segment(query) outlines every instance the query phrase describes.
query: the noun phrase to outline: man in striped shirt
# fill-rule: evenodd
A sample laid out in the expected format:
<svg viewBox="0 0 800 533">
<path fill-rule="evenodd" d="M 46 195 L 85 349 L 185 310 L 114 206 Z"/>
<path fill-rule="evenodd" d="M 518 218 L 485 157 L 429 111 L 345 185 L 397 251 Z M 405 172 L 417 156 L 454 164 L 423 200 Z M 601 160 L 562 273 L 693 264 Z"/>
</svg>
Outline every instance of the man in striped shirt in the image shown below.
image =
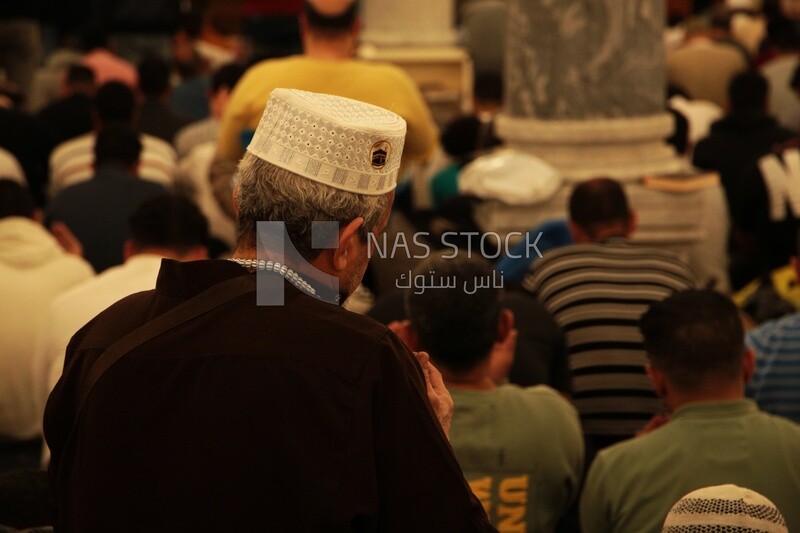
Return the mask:
<svg viewBox="0 0 800 533">
<path fill-rule="evenodd" d="M 755 400 L 764 411 L 789 418 L 800 424 L 800 311 L 790 315 L 763 324 L 747 333 L 746 344 L 756 353 L 756 366 L 754 375 L 747 388 L 748 395 Z M 798 276 L 800 276 L 800 249 L 797 257 L 792 258 L 791 263 Z"/>
<path fill-rule="evenodd" d="M 110 82 L 100 87 L 95 99 L 94 119 L 96 123 L 95 131 L 61 143 L 53 151 L 50 157 L 50 180 L 49 193 L 51 198 L 67 187 L 89 180 L 95 173 L 94 150 L 98 131 L 107 126 L 123 124 L 132 127 L 136 113 L 135 95 L 128 87 L 119 82 Z M 172 186 L 177 169 L 177 154 L 169 143 L 155 137 L 140 133 L 139 138 L 142 148 L 137 174 L 142 179 L 158 183 L 168 188 Z"/>
<path fill-rule="evenodd" d="M 624 190 L 618 182 L 607 178 L 597 178 L 576 185 L 569 202 L 570 228 L 575 244 L 555 249 L 533 264 L 523 283 L 525 289 L 535 294 L 565 331 L 573 389 L 573 399 L 582 419 L 585 433 L 598 449 L 633 435 L 663 408 L 645 371 L 646 358 L 638 325 L 641 316 L 651 304 L 696 284 L 695 273 L 672 252 L 634 243 L 629 240 L 636 226 L 635 213 L 630 210 Z"/>
</svg>

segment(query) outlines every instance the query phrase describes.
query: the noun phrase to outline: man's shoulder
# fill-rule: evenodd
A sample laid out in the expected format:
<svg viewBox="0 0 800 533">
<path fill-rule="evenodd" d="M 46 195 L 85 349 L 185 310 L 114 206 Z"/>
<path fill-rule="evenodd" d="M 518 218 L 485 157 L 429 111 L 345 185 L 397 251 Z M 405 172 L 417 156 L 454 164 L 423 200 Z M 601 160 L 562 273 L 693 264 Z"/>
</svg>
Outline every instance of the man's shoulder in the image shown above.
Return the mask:
<svg viewBox="0 0 800 533">
<path fill-rule="evenodd" d="M 51 156 L 51 161 L 56 162 L 63 158 L 68 157 L 77 151 L 83 151 L 90 150 L 93 148 L 95 140 L 95 134 L 91 133 L 88 133 L 65 141 L 57 145 L 53 150 Z"/>
<path fill-rule="evenodd" d="M 172 145 L 160 138 L 147 134 L 142 133 L 140 135 L 143 151 L 147 151 L 151 153 L 157 153 L 160 155 L 165 156 L 172 160 L 177 160 L 177 155 Z"/>
<path fill-rule="evenodd" d="M 690 267 L 674 252 L 635 242 L 626 240 L 620 241 L 597 243 L 582 243 L 570 244 L 556 248 L 545 253 L 543 258 L 533 263 L 531 268 L 533 272 L 537 272 L 556 267 L 562 263 L 573 262 L 579 265 L 591 266 L 588 262 L 592 260 L 645 261 L 651 264 L 658 263 L 675 267 L 690 272 Z"/>
</svg>

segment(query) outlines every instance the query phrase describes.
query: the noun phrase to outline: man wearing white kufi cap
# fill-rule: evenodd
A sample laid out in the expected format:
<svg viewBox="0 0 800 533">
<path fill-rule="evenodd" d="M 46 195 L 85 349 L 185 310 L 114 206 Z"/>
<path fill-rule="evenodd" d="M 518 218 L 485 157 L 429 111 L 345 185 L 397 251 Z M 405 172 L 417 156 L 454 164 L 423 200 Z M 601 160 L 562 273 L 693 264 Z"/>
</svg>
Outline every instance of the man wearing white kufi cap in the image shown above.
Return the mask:
<svg viewBox="0 0 800 533">
<path fill-rule="evenodd" d="M 368 261 L 367 234 L 383 230 L 389 214 L 405 135 L 405 121 L 391 112 L 347 98 L 276 88 L 239 168 L 234 200 L 237 210 L 237 246 L 232 261 L 163 262 L 155 291 L 136 294 L 110 307 L 76 334 L 68 350 L 64 375 L 49 399 L 44 431 L 52 452 L 50 475 L 57 501 L 59 526 L 65 531 L 234 530 L 255 528 L 273 531 L 491 531 L 482 507 L 470 492 L 446 439 L 453 402 L 426 354 L 412 355 L 397 337 L 380 324 L 337 306 L 358 285 Z"/>
<path fill-rule="evenodd" d="M 699 533 L 713 531 L 752 533 L 788 533 L 787 525 L 783 516 L 773 502 L 757 492 L 731 484 L 700 488 L 683 496 L 671 509 L 664 523 L 662 533 Z"/>
</svg>

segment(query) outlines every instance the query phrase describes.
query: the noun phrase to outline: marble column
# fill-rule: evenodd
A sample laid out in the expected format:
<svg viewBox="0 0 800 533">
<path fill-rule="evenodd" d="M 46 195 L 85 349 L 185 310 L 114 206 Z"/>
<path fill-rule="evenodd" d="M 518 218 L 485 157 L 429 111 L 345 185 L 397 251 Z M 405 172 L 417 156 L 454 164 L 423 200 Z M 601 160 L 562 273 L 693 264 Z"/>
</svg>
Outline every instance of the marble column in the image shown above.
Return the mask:
<svg viewBox="0 0 800 533">
<path fill-rule="evenodd" d="M 510 146 L 540 156 L 558 168 L 572 181 L 599 175 L 608 175 L 623 180 L 632 180 L 648 173 L 669 173 L 685 170 L 685 164 L 663 140 L 672 133 L 672 117 L 665 112 L 665 63 L 662 37 L 665 11 L 664 0 L 509 0 L 508 30 L 506 52 L 506 98 L 504 112 L 498 117 L 497 130 Z"/>
<path fill-rule="evenodd" d="M 451 46 L 457 42 L 457 34 L 454 24 L 454 7 L 453 0 L 362 0 L 361 13 L 364 28 L 361 37 L 362 41 L 377 46 Z"/>
</svg>

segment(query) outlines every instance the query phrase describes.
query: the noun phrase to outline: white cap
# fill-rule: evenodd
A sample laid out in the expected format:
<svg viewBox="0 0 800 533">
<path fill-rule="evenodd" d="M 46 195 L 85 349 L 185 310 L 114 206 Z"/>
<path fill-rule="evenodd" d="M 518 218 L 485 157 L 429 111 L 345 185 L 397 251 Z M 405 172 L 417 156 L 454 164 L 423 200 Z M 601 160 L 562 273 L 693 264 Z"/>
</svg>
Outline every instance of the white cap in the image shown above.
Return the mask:
<svg viewBox="0 0 800 533">
<path fill-rule="evenodd" d="M 395 189 L 406 131 L 406 121 L 396 114 L 380 107 L 347 98 L 292 89 L 277 88 L 271 93 L 262 118 L 247 149 L 252 154 L 272 164 L 307 178 L 345 191 L 366 195 L 382 195 Z"/>
<path fill-rule="evenodd" d="M 783 516 L 771 501 L 757 492 L 730 484 L 702 488 L 685 495 L 672 507 L 663 526 L 662 533 L 687 533 L 703 531 L 748 531 L 770 533 L 788 533 L 787 525 Z"/>
</svg>

